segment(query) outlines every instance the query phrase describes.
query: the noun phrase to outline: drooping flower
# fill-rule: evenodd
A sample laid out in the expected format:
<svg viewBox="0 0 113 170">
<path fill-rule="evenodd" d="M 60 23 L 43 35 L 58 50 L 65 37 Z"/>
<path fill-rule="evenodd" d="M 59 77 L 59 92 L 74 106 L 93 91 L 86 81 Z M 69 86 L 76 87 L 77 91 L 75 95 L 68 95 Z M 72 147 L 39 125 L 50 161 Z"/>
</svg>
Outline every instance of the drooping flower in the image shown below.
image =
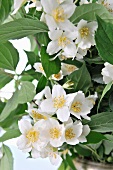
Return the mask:
<svg viewBox="0 0 113 170">
<path fill-rule="evenodd" d="M 97 22 L 93 21 L 94 22 L 89 22 L 89 23 L 85 20 L 82 19 L 82 21 L 81 19 L 77 26 L 77 29 L 76 36 L 77 34 L 76 38 L 77 38 L 75 42 L 77 45 L 78 43 L 78 47 L 82 48 L 80 49 L 85 49 L 90 48 L 90 47 L 95 45 L 94 35 L 97 28 Z"/>
<path fill-rule="evenodd" d="M 76 70 L 78 70 L 78 69 L 75 65 L 62 63 L 61 65 L 61 69 L 63 73 L 64 76 L 69 75 Z"/>
<path fill-rule="evenodd" d="M 62 50 L 67 54 L 65 55 L 75 56 L 76 54 L 76 47 L 73 41 L 74 40 L 76 36 L 75 31 L 71 32 L 64 32 L 61 30 L 53 30 L 55 31 L 50 31 L 48 32 L 49 36 L 49 37 L 52 41 L 48 44 L 47 49 L 47 54 L 48 52 L 51 56 L 52 55 L 60 51 L 61 50 Z"/>
<path fill-rule="evenodd" d="M 65 128 L 65 140 L 67 141 L 65 141 L 67 144 L 74 145 L 78 144 L 79 142 L 78 138 L 81 136 L 82 132 L 82 128 L 83 126 L 81 122 L 80 121 L 78 122 L 73 123 L 73 122 L 66 125 Z"/>
<path fill-rule="evenodd" d="M 49 98 L 48 98 L 43 101 L 42 102 L 40 105 L 41 110 L 45 112 L 47 111 L 50 112 L 55 113 L 57 114 L 57 118 L 61 121 L 63 122 L 68 120 L 69 116 L 70 116 L 69 107 L 68 108 L 70 101 L 71 103 L 72 97 L 71 99 L 71 95 L 66 95 L 66 93 L 62 86 L 60 85 L 54 85 L 52 91 L 52 93 L 51 98 L 49 94 Z"/>
<path fill-rule="evenodd" d="M 101 73 L 103 76 L 103 80 L 105 83 L 106 84 L 107 84 L 112 81 L 113 81 L 113 65 L 107 62 L 104 64 L 106 66 L 102 69 L 102 73 Z"/>
<path fill-rule="evenodd" d="M 90 117 L 87 116 L 88 113 L 90 113 L 91 107 L 90 109 L 89 102 L 82 91 L 79 91 L 75 93 L 74 96 L 74 97 L 70 105 L 70 110 L 71 114 L 78 118 L 79 119 L 81 119 L 82 116 L 85 120 L 86 119 L 90 120 Z"/>
<path fill-rule="evenodd" d="M 62 79 L 63 79 L 62 69 L 59 73 L 55 74 L 54 74 L 50 77 L 54 80 L 58 81 Z"/>
<path fill-rule="evenodd" d="M 87 142 L 86 136 L 90 133 L 90 129 L 88 125 L 84 125 L 82 129 L 82 133 L 79 138 L 78 137 L 79 142 L 84 143 L 82 142 Z"/>
<path fill-rule="evenodd" d="M 42 64 L 40 62 L 36 62 L 38 63 L 35 63 L 33 67 L 36 69 L 36 72 L 42 73 L 44 76 L 45 74 Z"/>
<path fill-rule="evenodd" d="M 41 133 L 43 126 L 44 128 L 44 124 L 43 120 L 41 120 L 34 124 L 34 126 L 32 126 L 30 122 L 26 120 L 20 120 L 19 123 L 19 127 L 20 131 L 22 134 L 19 138 L 17 142 L 17 145 L 19 149 L 24 151 L 25 152 L 30 152 L 31 150 L 31 154 L 33 149 L 40 150 L 45 146 L 46 146 L 47 143 L 44 137 L 42 137 Z"/>
<path fill-rule="evenodd" d="M 71 31 L 74 29 L 74 25 L 67 19 L 71 17 L 75 10 L 75 6 L 72 0 L 70 1 L 67 0 L 62 3 L 61 4 L 62 0 L 57 0 L 59 1 L 55 0 L 56 1 L 51 0 L 45 1 L 46 0 L 41 0 L 41 3 L 45 13 L 46 13 L 45 16 L 47 26 L 48 24 L 49 30 L 55 30 L 57 28 L 61 28 L 59 29 Z"/>
</svg>

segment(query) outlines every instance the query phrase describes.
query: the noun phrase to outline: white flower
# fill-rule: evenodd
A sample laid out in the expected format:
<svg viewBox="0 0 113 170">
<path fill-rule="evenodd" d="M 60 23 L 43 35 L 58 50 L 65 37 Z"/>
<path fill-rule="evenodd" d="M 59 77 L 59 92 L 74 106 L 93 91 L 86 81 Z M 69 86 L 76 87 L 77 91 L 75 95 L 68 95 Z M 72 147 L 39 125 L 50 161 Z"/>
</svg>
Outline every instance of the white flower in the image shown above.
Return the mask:
<svg viewBox="0 0 113 170">
<path fill-rule="evenodd" d="M 14 10 L 13 14 L 15 14 L 23 4 L 24 4 L 29 0 L 14 0 Z"/>
<path fill-rule="evenodd" d="M 33 118 L 35 122 L 41 120 L 42 119 L 47 120 L 50 116 L 50 114 L 48 114 L 44 112 L 43 113 L 40 109 L 34 108 L 30 110 L 28 110 L 28 111 L 31 117 Z"/>
<path fill-rule="evenodd" d="M 34 126 L 32 126 L 30 122 L 26 120 L 20 120 L 18 124 L 19 124 L 19 128 L 22 134 L 19 138 L 17 142 L 17 145 L 19 149 L 24 151 L 25 152 L 29 152 L 33 150 L 34 149 L 39 150 L 45 146 L 46 146 L 47 143 L 44 137 L 41 136 L 41 132 L 44 127 L 44 122 L 45 121 L 41 120 L 34 124 Z"/>
<path fill-rule="evenodd" d="M 105 83 L 106 84 L 107 84 L 112 81 L 113 81 L 113 65 L 109 63 L 106 62 L 104 65 L 106 66 L 102 69 L 102 73 L 101 73 L 103 76 L 103 80 Z"/>
<path fill-rule="evenodd" d="M 77 53 L 75 57 L 76 57 L 76 60 L 80 60 L 84 58 L 83 57 L 87 54 L 87 49 L 82 49 L 79 47 L 77 51 Z"/>
<path fill-rule="evenodd" d="M 65 131 L 64 126 L 63 124 L 59 124 L 59 122 L 57 120 L 50 118 L 44 123 L 46 124 L 46 128 L 44 129 L 43 130 L 43 134 L 45 138 L 46 136 L 46 141 L 50 142 L 50 143 L 53 147 L 57 147 L 61 146 L 64 142 L 64 129 Z"/>
<path fill-rule="evenodd" d="M 55 30 L 57 28 L 61 28 L 59 29 L 71 31 L 74 29 L 74 25 L 67 19 L 71 17 L 75 10 L 75 6 L 76 7 L 72 1 L 73 0 L 69 1 L 66 1 L 60 4 L 60 2 L 63 0 L 58 1 L 56 0 L 52 1 L 54 0 L 50 0 L 44 1 L 46 0 L 41 0 L 41 3 L 45 13 L 46 13 L 45 16 L 47 26 L 48 24 L 49 30 Z"/>
<path fill-rule="evenodd" d="M 74 123 L 70 123 L 65 126 L 65 139 L 66 141 L 65 142 L 71 145 L 75 145 L 79 143 L 79 140 L 78 139 L 82 133 L 82 128 L 83 126 L 81 122 L 76 122 Z"/>
<path fill-rule="evenodd" d="M 63 79 L 62 69 L 61 71 L 60 69 L 60 72 L 56 74 L 53 74 L 51 77 L 52 79 L 58 81 L 62 79 Z"/>
<path fill-rule="evenodd" d="M 111 13 L 113 13 L 113 0 L 98 0 L 97 3 L 101 4 Z"/>
<path fill-rule="evenodd" d="M 80 3 L 80 5 L 85 4 L 93 3 L 92 2 L 92 0 L 88 1 L 89 0 L 81 0 Z"/>
<path fill-rule="evenodd" d="M 69 75 L 76 70 L 78 70 L 78 68 L 74 65 L 69 64 L 61 63 L 61 69 L 63 73 L 64 76 Z"/>
<path fill-rule="evenodd" d="M 75 43 L 79 45 L 77 46 L 81 48 L 81 49 L 85 49 L 90 48 L 90 47 L 95 45 L 94 35 L 97 28 L 97 22 L 93 21 L 94 22 L 89 22 L 89 23 L 85 20 L 82 19 L 78 24 L 77 29 L 77 34 L 76 32 L 77 37 L 75 38 L 77 38 L 75 42 Z"/>
<path fill-rule="evenodd" d="M 84 143 L 82 142 L 87 142 L 86 136 L 90 133 L 90 129 L 88 125 L 84 125 L 83 127 L 81 136 L 78 138 L 79 142 Z"/>
<path fill-rule="evenodd" d="M 36 62 L 38 63 L 35 63 L 33 67 L 36 69 L 36 72 L 42 73 L 44 76 L 45 74 L 42 64 L 40 62 Z"/>
<path fill-rule="evenodd" d="M 52 91 L 52 93 L 51 98 L 49 94 L 49 98 L 48 98 L 43 101 L 42 102 L 40 106 L 41 110 L 45 112 L 47 111 L 51 113 L 55 113 L 57 114 L 57 118 L 61 121 L 63 122 L 68 120 L 69 116 L 70 116 L 69 107 L 68 108 L 70 101 L 71 103 L 71 95 L 66 95 L 66 93 L 62 86 L 58 85 L 54 85 Z"/>
<path fill-rule="evenodd" d="M 38 11 L 42 11 L 42 7 L 41 2 L 36 0 L 31 0 L 34 2 L 32 3 L 27 5 L 28 10 L 30 8 L 36 7 L 37 12 Z"/>
<path fill-rule="evenodd" d="M 77 92 L 73 95 L 74 97 L 70 105 L 70 110 L 71 114 L 78 118 L 79 119 L 81 119 L 81 115 L 84 119 L 86 119 L 90 120 L 90 117 L 87 116 L 88 112 L 89 114 L 91 109 L 89 106 L 89 102 L 82 91 L 79 91 Z"/>
<path fill-rule="evenodd" d="M 76 33 L 75 31 L 71 32 L 65 32 L 67 31 L 63 32 L 62 30 L 56 30 L 52 31 L 49 31 L 49 37 L 52 41 L 48 44 L 47 49 L 47 53 L 49 53 L 51 55 L 56 53 L 60 50 L 63 50 L 66 54 L 71 56 L 75 56 L 76 52 L 76 47 L 73 41 L 75 39 L 76 35 L 75 33 Z"/>
<path fill-rule="evenodd" d="M 97 93 L 96 91 L 94 95 L 90 95 L 87 97 L 85 98 L 87 99 L 89 104 L 88 104 L 91 109 L 92 109 L 95 104 L 95 102 L 98 97 Z"/>
</svg>

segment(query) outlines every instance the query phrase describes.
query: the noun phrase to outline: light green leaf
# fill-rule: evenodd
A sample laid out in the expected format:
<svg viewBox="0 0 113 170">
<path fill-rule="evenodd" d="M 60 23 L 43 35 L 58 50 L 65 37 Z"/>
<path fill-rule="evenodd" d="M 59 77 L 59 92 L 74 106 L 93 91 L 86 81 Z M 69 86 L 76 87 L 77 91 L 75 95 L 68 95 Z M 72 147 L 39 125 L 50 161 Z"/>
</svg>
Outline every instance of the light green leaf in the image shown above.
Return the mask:
<svg viewBox="0 0 113 170">
<path fill-rule="evenodd" d="M 109 155 L 110 153 L 113 149 L 113 142 L 111 141 L 105 140 L 103 143 L 104 147 L 104 151 L 106 155 Z"/>
<path fill-rule="evenodd" d="M 36 93 L 39 93 L 40 92 L 45 88 L 47 81 L 46 77 L 43 75 L 42 76 L 39 80 L 36 90 Z"/>
<path fill-rule="evenodd" d="M 112 132 L 113 130 L 113 112 L 101 112 L 103 113 L 99 113 L 95 115 L 91 116 L 91 121 L 90 121 L 86 123 L 90 126 L 91 130 L 95 131 L 96 132 L 103 132 L 101 133 Z"/>
<path fill-rule="evenodd" d="M 63 161 L 58 169 L 59 170 L 65 170 L 64 162 Z"/>
<path fill-rule="evenodd" d="M 11 74 L 6 72 L 2 69 L 0 69 L 0 89 L 3 87 L 13 79 L 14 75 Z"/>
<path fill-rule="evenodd" d="M 12 154 L 8 146 L 4 145 L 3 146 L 2 148 L 3 152 L 3 156 L 1 160 L 0 161 L 0 170 L 13 170 L 13 159 Z"/>
<path fill-rule="evenodd" d="M 110 90 L 113 83 L 112 81 L 108 83 L 105 87 L 101 96 L 100 100 L 98 104 L 97 111 L 97 113 L 100 106 L 100 104 L 102 100 L 106 93 Z"/>
<path fill-rule="evenodd" d="M 69 80 L 73 82 L 74 83 L 74 87 L 73 92 L 81 90 L 85 92 L 87 91 L 91 84 L 91 78 L 89 73 L 86 67 L 85 63 L 83 63 L 82 67 L 72 73 L 68 76 Z"/>
<path fill-rule="evenodd" d="M 113 91 L 110 95 L 109 100 L 109 106 L 112 111 L 113 111 Z"/>
<path fill-rule="evenodd" d="M 21 19 L 18 19 L 14 21 L 12 21 L 8 23 L 4 24 L 0 26 L 0 43 L 2 43 L 8 40 L 15 39 L 17 39 L 31 35 L 42 32 L 47 32 L 48 30 L 47 26 L 42 22 L 38 20 L 29 19 L 25 18 Z"/>
<path fill-rule="evenodd" d="M 97 31 L 95 36 L 96 46 L 100 55 L 103 59 L 103 60 L 112 64 L 113 64 L 113 33 L 112 35 L 113 29 L 113 24 L 111 23 L 106 22 L 99 17 L 97 17 L 98 27 Z"/>
<path fill-rule="evenodd" d="M 19 136 L 20 136 L 21 133 L 20 132 L 18 129 L 10 129 L 1 137 L 0 138 L 0 142 L 3 142 L 10 139 L 15 138 Z"/>
<path fill-rule="evenodd" d="M 70 19 L 72 23 L 73 22 L 75 24 L 76 24 L 82 19 L 89 21 L 93 21 L 96 20 L 95 14 L 96 15 L 97 15 L 101 17 L 101 18 L 107 20 L 105 21 L 109 21 L 113 23 L 113 18 L 112 16 L 104 6 L 99 4 L 93 3 L 89 4 L 86 4 L 76 7 L 76 9 L 74 13 Z"/>
<path fill-rule="evenodd" d="M 0 0 L 0 24 L 7 18 L 11 10 L 12 4 L 13 4 L 13 0 Z"/>
<path fill-rule="evenodd" d="M 28 63 L 32 65 L 33 67 L 34 63 L 39 62 L 40 62 L 39 59 L 40 58 L 36 55 L 34 54 L 36 53 L 32 52 L 25 51 L 27 55 L 28 59 Z"/>
<path fill-rule="evenodd" d="M 0 116 L 0 122 L 4 121 L 10 114 L 13 110 L 17 108 L 18 104 L 23 104 L 29 102 L 34 98 L 35 94 L 35 86 L 30 82 L 24 81 L 23 83 L 22 81 L 21 88 L 21 89 L 16 91 L 13 95 L 11 99 L 9 99 L 7 103 Z"/>
<path fill-rule="evenodd" d="M 7 42 L 3 44 L 1 42 L 0 45 L 0 67 L 5 69 L 14 70 L 15 70 L 19 60 L 19 56 L 18 52 L 13 46 L 10 42 Z"/>
<path fill-rule="evenodd" d="M 56 74 L 60 71 L 61 67 L 61 63 L 59 59 L 57 58 L 51 61 L 50 62 L 50 57 L 46 52 L 46 47 L 42 47 L 41 52 L 41 60 L 43 68 L 48 79 L 52 74 Z"/>
</svg>

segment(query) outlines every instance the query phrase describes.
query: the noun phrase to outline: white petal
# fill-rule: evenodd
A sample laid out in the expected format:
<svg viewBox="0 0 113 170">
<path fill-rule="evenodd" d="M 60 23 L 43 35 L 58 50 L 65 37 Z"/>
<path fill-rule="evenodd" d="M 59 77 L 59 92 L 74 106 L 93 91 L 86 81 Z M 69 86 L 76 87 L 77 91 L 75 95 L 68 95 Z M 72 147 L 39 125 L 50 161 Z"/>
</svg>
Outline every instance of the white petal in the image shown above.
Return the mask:
<svg viewBox="0 0 113 170">
<path fill-rule="evenodd" d="M 32 126 L 30 122 L 26 120 L 20 120 L 18 123 L 20 132 L 23 134 L 27 134 L 25 133 L 32 128 Z"/>
<path fill-rule="evenodd" d="M 65 54 L 71 56 L 75 56 L 77 52 L 77 50 L 75 44 L 72 42 L 68 44 L 64 49 Z"/>
<path fill-rule="evenodd" d="M 27 138 L 23 135 L 22 135 L 18 138 L 17 143 L 17 145 L 20 150 L 21 150 L 25 149 L 27 144 L 28 144 L 28 142 Z"/>
<path fill-rule="evenodd" d="M 56 40 L 57 41 L 52 41 L 48 44 L 47 49 L 47 53 L 49 53 L 49 55 L 52 55 L 56 53 L 60 50 L 62 49 L 60 48 L 62 47 L 58 46 L 58 41 Z"/>
<path fill-rule="evenodd" d="M 46 99 L 41 103 L 40 107 L 42 111 L 48 113 L 48 112 L 53 113 L 56 111 L 56 107 L 55 109 L 53 103 L 52 99 Z"/>
<path fill-rule="evenodd" d="M 64 96 L 65 99 L 66 93 L 62 86 L 60 85 L 54 85 L 52 91 L 52 96 L 53 100 L 55 97 Z"/>
<path fill-rule="evenodd" d="M 58 40 L 58 38 L 62 35 L 63 31 L 61 30 L 52 30 L 54 31 L 49 31 L 48 34 L 49 34 L 49 38 L 52 40 Z"/>
<path fill-rule="evenodd" d="M 51 93 L 50 88 L 49 86 L 46 86 L 44 90 L 45 97 L 47 98 L 51 98 L 52 97 Z"/>
<path fill-rule="evenodd" d="M 31 152 L 32 157 L 36 159 L 36 158 L 40 158 L 40 152 L 37 150 L 33 148 Z"/>
<path fill-rule="evenodd" d="M 60 22 L 58 25 L 60 29 L 67 31 L 75 31 L 75 26 L 72 24 L 73 23 L 68 20 L 65 20 L 65 22 Z"/>
<path fill-rule="evenodd" d="M 53 0 L 55 1 L 51 0 L 46 0 L 48 1 L 44 0 L 41 0 L 41 3 L 43 7 L 45 12 L 49 14 L 51 14 L 53 10 L 57 8 L 58 6 L 58 5 L 57 1 Z"/>
<path fill-rule="evenodd" d="M 55 153 L 50 154 L 48 155 L 51 163 L 53 163 L 51 164 L 56 166 L 59 165 L 62 161 L 62 160 L 61 156 Z"/>
<path fill-rule="evenodd" d="M 66 2 L 61 5 L 63 7 L 64 11 L 65 14 L 67 18 L 70 18 L 74 12 L 76 7 L 74 3 L 68 3 Z"/>
<path fill-rule="evenodd" d="M 68 121 L 70 114 L 69 110 L 67 106 L 65 106 L 62 108 L 57 110 L 57 118 L 62 122 Z"/>
<path fill-rule="evenodd" d="M 55 21 L 52 16 L 46 14 L 45 17 L 47 26 L 49 27 L 49 31 L 50 29 L 51 31 L 56 29 L 58 27 Z"/>
</svg>

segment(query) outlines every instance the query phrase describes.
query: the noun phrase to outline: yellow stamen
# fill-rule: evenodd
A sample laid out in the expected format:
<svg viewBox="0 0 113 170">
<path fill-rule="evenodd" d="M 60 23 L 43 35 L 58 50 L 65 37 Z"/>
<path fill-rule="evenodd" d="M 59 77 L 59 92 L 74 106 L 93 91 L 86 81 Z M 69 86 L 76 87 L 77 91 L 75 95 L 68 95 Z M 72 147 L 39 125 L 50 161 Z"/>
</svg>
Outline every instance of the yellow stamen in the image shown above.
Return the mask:
<svg viewBox="0 0 113 170">
<path fill-rule="evenodd" d="M 26 137 L 29 141 L 30 142 L 34 143 L 34 142 L 38 141 L 39 137 L 39 133 L 40 135 L 39 131 L 34 131 L 36 130 L 32 129 L 28 131 L 26 135 Z"/>
<path fill-rule="evenodd" d="M 64 98 L 64 95 L 61 96 L 57 97 L 56 96 L 53 100 L 54 105 L 55 106 L 53 107 L 58 109 L 63 107 L 66 101 Z"/>
<path fill-rule="evenodd" d="M 47 117 L 39 113 L 34 110 L 32 110 L 32 115 L 31 115 L 35 120 L 42 119 L 47 120 Z"/>
<path fill-rule="evenodd" d="M 72 128 L 68 128 L 70 129 L 67 129 L 65 133 L 65 137 L 67 140 L 70 139 L 74 138 L 76 136 L 75 133 L 74 133 Z"/>
<path fill-rule="evenodd" d="M 70 72 L 71 73 L 77 69 L 77 67 L 73 65 L 66 65 L 66 67 L 69 73 Z"/>
<path fill-rule="evenodd" d="M 40 71 L 42 71 L 43 73 L 44 70 L 41 64 L 39 67 Z"/>
<path fill-rule="evenodd" d="M 61 133 L 59 129 L 55 127 L 56 128 L 51 128 L 50 131 L 50 138 L 54 139 L 58 139 L 61 135 Z"/>
<path fill-rule="evenodd" d="M 58 41 L 58 45 L 64 48 L 64 47 L 70 43 L 69 39 L 65 36 L 60 36 L 62 37 L 59 37 Z"/>
<path fill-rule="evenodd" d="M 54 76 L 56 79 L 60 79 L 61 75 L 60 71 L 58 74 L 54 74 Z"/>
<path fill-rule="evenodd" d="M 88 27 L 84 27 L 81 29 L 80 30 L 81 37 L 85 38 L 89 35 L 90 31 L 89 33 L 89 28 Z"/>
<path fill-rule="evenodd" d="M 64 22 L 65 20 L 64 9 L 61 7 L 56 8 L 53 12 L 53 16 L 56 22 Z"/>
<path fill-rule="evenodd" d="M 73 102 L 71 106 L 71 109 L 75 112 L 79 113 L 81 110 L 82 103 L 78 101 L 74 102 Z"/>
</svg>

